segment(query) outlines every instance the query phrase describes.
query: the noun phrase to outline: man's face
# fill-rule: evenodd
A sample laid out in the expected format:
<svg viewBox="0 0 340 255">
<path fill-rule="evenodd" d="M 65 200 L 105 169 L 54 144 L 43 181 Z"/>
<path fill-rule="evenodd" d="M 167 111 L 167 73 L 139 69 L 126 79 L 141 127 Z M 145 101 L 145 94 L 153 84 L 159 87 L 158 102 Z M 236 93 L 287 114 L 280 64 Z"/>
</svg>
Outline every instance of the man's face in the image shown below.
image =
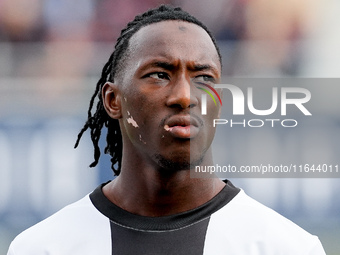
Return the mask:
<svg viewBox="0 0 340 255">
<path fill-rule="evenodd" d="M 203 161 L 213 139 L 215 131 L 212 125 L 213 119 L 218 117 L 219 109 L 209 98 L 207 104 L 209 115 L 201 116 L 201 98 L 202 90 L 197 88 L 198 82 L 209 82 L 210 85 L 219 82 L 221 73 L 220 61 L 215 46 L 206 31 L 197 25 L 181 21 L 164 21 L 143 27 L 131 38 L 128 51 L 128 56 L 124 62 L 124 67 L 114 82 L 118 85 L 120 95 L 121 115 L 120 124 L 123 137 L 124 153 L 128 152 L 144 159 L 160 168 L 181 170 L 188 169 L 190 165 L 198 164 Z"/>
</svg>

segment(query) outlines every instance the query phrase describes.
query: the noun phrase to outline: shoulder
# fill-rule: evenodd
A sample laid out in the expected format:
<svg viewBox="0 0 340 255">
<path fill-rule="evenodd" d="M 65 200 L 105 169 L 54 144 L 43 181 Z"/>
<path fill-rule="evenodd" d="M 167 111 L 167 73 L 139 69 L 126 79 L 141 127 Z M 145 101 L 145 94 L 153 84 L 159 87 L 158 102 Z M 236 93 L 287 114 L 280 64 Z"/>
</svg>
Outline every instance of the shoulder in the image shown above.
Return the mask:
<svg viewBox="0 0 340 255">
<path fill-rule="evenodd" d="M 256 248 L 262 250 L 261 254 L 320 254 L 324 254 L 321 243 L 317 237 L 312 235 L 286 218 L 269 208 L 246 195 L 242 189 L 237 196 L 222 208 L 211 216 L 210 225 L 211 231 L 215 233 L 214 237 L 225 243 L 228 240 L 232 240 L 232 246 L 238 244 L 239 247 L 249 247 L 245 249 Z M 250 250 L 246 250 L 244 254 L 252 254 Z M 313 250 L 319 252 L 313 253 Z"/>
<path fill-rule="evenodd" d="M 72 254 L 66 252 L 72 250 L 72 246 L 76 247 L 79 243 L 83 244 L 90 240 L 94 240 L 98 239 L 98 233 L 109 235 L 109 220 L 97 211 L 91 202 L 89 196 L 87 196 L 82 199 L 65 207 L 56 213 L 19 234 L 13 241 L 10 246 L 9 255 L 20 254 L 33 254 L 37 255 L 42 254 Z"/>
</svg>

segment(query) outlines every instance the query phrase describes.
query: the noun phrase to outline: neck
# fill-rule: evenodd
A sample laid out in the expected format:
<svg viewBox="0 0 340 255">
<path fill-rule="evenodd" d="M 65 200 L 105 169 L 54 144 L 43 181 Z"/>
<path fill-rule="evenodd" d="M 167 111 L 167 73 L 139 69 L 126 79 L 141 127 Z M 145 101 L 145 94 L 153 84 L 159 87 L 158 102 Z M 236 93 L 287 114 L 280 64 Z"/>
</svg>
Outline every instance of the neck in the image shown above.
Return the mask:
<svg viewBox="0 0 340 255">
<path fill-rule="evenodd" d="M 173 171 L 167 170 L 159 170 L 147 165 L 140 164 L 136 166 L 123 167 L 120 175 L 113 181 L 103 188 L 103 192 L 108 199 L 120 207 L 130 212 L 138 215 L 155 217 L 158 216 L 164 216 L 179 213 L 193 209 L 205 203 L 211 199 L 224 187 L 224 183 L 220 180 L 216 178 L 190 178 L 190 170 Z M 125 166 L 130 165 L 127 162 Z"/>
</svg>

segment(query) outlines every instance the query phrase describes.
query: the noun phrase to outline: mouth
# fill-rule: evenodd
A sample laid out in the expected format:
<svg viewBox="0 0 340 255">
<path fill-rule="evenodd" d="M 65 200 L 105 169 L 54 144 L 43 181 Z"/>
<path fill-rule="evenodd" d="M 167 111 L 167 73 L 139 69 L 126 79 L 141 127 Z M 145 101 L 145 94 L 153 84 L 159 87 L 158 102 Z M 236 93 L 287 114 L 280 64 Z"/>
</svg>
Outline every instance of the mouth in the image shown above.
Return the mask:
<svg viewBox="0 0 340 255">
<path fill-rule="evenodd" d="M 199 131 L 200 123 L 197 119 L 191 116 L 187 115 L 176 115 L 171 117 L 165 122 L 164 129 L 165 131 L 169 132 L 170 135 L 177 138 L 185 139 L 189 139 L 193 138 L 198 135 Z"/>
</svg>

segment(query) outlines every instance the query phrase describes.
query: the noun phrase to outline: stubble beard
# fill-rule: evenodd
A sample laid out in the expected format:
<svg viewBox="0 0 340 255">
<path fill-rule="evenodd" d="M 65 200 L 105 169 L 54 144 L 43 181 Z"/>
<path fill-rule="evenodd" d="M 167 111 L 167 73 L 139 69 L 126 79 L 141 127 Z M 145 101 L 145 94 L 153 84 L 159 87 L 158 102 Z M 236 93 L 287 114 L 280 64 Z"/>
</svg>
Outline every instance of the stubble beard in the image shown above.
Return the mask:
<svg viewBox="0 0 340 255">
<path fill-rule="evenodd" d="M 192 160 L 192 157 L 187 158 L 189 157 L 174 160 L 174 159 L 165 158 L 165 157 L 160 154 L 155 155 L 156 162 L 157 162 L 161 169 L 168 172 L 169 171 L 173 172 L 180 171 L 195 169 L 195 167 L 200 165 L 203 161 L 205 155 L 205 151 L 203 154 L 201 154 L 199 158 Z"/>
</svg>

